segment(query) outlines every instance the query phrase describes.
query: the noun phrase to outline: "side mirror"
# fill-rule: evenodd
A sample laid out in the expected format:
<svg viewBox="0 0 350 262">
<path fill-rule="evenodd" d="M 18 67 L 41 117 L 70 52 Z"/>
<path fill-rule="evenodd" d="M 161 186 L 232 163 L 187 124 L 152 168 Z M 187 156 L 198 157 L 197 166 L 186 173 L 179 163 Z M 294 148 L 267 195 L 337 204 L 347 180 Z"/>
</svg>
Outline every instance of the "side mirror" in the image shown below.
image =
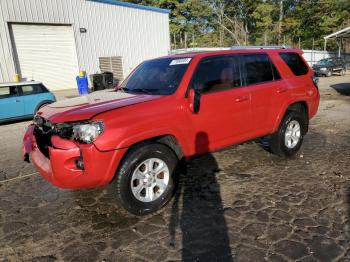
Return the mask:
<svg viewBox="0 0 350 262">
<path fill-rule="evenodd" d="M 191 102 L 192 106 L 193 113 L 198 113 L 200 109 L 201 95 L 200 89 L 196 88 L 191 88 L 190 91 L 189 98 L 192 103 Z"/>
</svg>

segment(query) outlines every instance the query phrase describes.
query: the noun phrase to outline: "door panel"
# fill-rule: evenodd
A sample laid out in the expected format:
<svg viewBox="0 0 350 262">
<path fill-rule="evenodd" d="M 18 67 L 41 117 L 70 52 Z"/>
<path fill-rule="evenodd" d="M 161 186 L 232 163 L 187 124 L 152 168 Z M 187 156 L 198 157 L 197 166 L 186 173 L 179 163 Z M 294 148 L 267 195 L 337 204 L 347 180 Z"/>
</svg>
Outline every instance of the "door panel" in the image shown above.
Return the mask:
<svg viewBox="0 0 350 262">
<path fill-rule="evenodd" d="M 285 96 L 289 94 L 289 87 L 284 85 L 284 81 L 282 80 L 279 72 L 267 54 L 263 53 L 251 54 L 242 55 L 244 66 L 244 73 L 247 85 L 251 92 L 252 102 L 251 100 L 252 112 L 252 123 L 253 135 L 256 137 L 262 136 L 268 134 L 272 129 L 274 125 L 276 116 L 283 104 Z"/>
<path fill-rule="evenodd" d="M 38 104 L 43 100 L 42 97 L 43 95 L 42 90 L 40 85 L 32 84 L 34 85 L 25 85 L 21 86 L 21 92 L 22 98 L 24 105 L 24 111 L 26 115 L 31 115 L 35 113 L 35 110 Z"/>
<path fill-rule="evenodd" d="M 239 88 L 231 90 L 202 95 L 200 110 L 197 114 L 192 114 L 192 121 L 197 138 L 196 139 L 196 153 L 203 153 L 209 150 L 215 150 L 237 142 L 241 142 L 248 138 L 251 128 L 251 96 L 249 90 L 243 88 Z M 200 136 L 197 134 L 203 134 Z M 202 138 L 199 141 L 198 138 Z"/>
<path fill-rule="evenodd" d="M 201 91 L 200 111 L 196 114 L 191 114 L 191 120 L 195 134 L 195 150 L 197 154 L 218 149 L 227 146 L 236 142 L 244 141 L 251 130 L 251 96 L 249 90 L 242 87 L 241 66 L 240 60 L 238 55 L 233 55 L 229 56 L 218 56 L 207 58 L 201 61 L 197 67 L 191 83 L 193 88 Z"/>
<path fill-rule="evenodd" d="M 0 87 L 0 119 L 4 119 L 11 118 L 19 117 L 24 115 L 24 106 L 22 98 L 18 95 L 18 91 L 17 87 L 10 86 L 12 87 Z"/>
</svg>

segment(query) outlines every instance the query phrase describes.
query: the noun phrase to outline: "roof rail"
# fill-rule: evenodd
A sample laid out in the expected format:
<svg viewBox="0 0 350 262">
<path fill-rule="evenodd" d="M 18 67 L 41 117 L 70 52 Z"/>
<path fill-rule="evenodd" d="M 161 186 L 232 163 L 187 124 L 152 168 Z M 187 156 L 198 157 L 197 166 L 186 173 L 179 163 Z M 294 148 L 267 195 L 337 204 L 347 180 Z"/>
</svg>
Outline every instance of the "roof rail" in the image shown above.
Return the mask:
<svg viewBox="0 0 350 262">
<path fill-rule="evenodd" d="M 231 46 L 231 49 L 284 49 L 291 48 L 291 46 L 284 45 L 278 46 L 248 46 L 234 45 L 236 46 Z"/>
</svg>

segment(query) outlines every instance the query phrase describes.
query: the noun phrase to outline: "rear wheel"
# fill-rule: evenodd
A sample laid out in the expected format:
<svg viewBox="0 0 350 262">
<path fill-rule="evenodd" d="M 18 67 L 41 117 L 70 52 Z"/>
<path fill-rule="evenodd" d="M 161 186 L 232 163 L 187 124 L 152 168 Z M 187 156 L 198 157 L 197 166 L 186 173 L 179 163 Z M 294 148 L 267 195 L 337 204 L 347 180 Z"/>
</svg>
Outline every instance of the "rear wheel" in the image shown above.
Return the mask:
<svg viewBox="0 0 350 262">
<path fill-rule="evenodd" d="M 303 138 L 307 131 L 307 118 L 306 114 L 304 114 L 298 111 L 288 111 L 283 119 L 277 132 L 271 136 L 269 144 L 272 152 L 278 155 L 283 156 L 289 157 L 295 155 L 299 150 L 303 142 Z"/>
<path fill-rule="evenodd" d="M 178 160 L 173 151 L 168 147 L 162 144 L 154 143 L 141 145 L 131 150 L 121 164 L 117 172 L 115 179 L 112 184 L 118 203 L 125 209 L 131 213 L 137 215 L 145 215 L 156 211 L 166 205 L 173 195 L 175 187 L 174 180 L 174 174 L 177 166 Z"/>
<path fill-rule="evenodd" d="M 344 76 L 346 74 L 346 70 L 344 69 L 342 69 L 340 73 L 341 76 Z"/>
<path fill-rule="evenodd" d="M 328 77 L 332 76 L 332 71 L 330 69 L 328 72 L 327 70 L 326 77 Z"/>
</svg>

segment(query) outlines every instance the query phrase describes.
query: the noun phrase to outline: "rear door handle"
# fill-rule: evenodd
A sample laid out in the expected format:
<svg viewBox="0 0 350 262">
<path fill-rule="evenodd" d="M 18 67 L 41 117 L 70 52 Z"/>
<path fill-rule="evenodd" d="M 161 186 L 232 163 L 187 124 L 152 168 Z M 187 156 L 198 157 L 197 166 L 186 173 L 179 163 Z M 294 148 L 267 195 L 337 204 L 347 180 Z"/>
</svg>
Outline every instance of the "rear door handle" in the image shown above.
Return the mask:
<svg viewBox="0 0 350 262">
<path fill-rule="evenodd" d="M 277 92 L 278 93 L 280 94 L 281 93 L 287 92 L 288 90 L 288 88 L 280 88 L 282 89 L 278 89 Z"/>
<path fill-rule="evenodd" d="M 243 102 L 249 100 L 249 97 L 247 96 L 243 96 L 241 97 L 237 98 L 236 97 L 235 102 Z"/>
</svg>

